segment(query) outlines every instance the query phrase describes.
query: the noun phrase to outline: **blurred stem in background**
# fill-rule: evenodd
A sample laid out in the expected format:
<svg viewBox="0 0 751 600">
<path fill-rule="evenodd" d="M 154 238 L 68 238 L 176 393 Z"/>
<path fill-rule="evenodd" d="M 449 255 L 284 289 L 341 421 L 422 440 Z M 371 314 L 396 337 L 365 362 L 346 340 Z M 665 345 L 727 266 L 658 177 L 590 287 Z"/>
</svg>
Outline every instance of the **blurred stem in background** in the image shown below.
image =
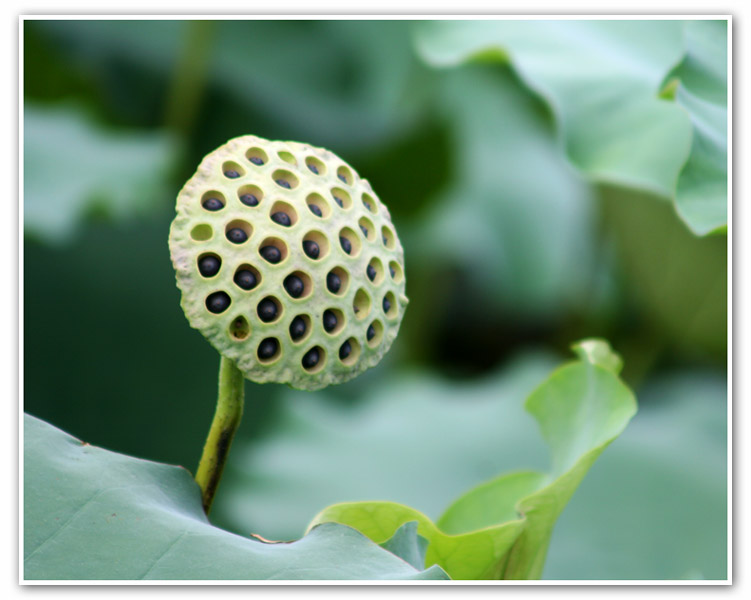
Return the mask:
<svg viewBox="0 0 751 600">
<path fill-rule="evenodd" d="M 186 137 L 190 134 L 198 114 L 202 97 L 206 86 L 206 74 L 211 57 L 216 25 L 215 21 L 201 20 L 184 22 L 185 32 L 183 43 L 175 70 L 173 79 L 166 99 L 165 124 L 169 130 Z"/>
</svg>

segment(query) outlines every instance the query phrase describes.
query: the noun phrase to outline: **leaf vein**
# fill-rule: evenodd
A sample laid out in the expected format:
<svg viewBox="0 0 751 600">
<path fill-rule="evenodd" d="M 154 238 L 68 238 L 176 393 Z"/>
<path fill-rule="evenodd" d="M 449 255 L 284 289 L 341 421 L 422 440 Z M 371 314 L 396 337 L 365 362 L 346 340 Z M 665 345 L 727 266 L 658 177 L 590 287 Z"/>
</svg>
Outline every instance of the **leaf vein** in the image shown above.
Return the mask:
<svg viewBox="0 0 751 600">
<path fill-rule="evenodd" d="M 144 574 L 139 577 L 140 580 L 146 579 L 149 574 L 154 570 L 159 563 L 189 532 L 188 530 L 184 530 L 181 534 L 170 543 L 167 547 L 154 561 Z"/>
<path fill-rule="evenodd" d="M 29 560 L 47 544 L 52 541 L 66 529 L 77 516 L 101 495 L 107 490 L 100 489 L 93 494 L 85 503 L 78 507 L 72 515 L 56 530 L 35 548 L 24 560 L 24 562 Z"/>
</svg>

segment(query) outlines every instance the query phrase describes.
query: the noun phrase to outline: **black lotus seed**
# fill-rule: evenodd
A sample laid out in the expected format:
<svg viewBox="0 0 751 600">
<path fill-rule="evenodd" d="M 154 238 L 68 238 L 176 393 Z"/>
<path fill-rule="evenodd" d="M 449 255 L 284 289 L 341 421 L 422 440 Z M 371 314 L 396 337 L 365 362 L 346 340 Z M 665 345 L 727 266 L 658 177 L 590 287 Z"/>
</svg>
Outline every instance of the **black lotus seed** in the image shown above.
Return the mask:
<svg viewBox="0 0 751 600">
<path fill-rule="evenodd" d="M 391 307 L 391 303 L 388 297 L 384 297 L 383 300 L 382 304 L 384 312 L 384 313 L 388 313 L 389 312 Z"/>
<path fill-rule="evenodd" d="M 212 277 L 218 272 L 221 266 L 221 261 L 217 256 L 208 255 L 200 258 L 198 262 L 198 268 L 201 275 L 205 277 Z"/>
<path fill-rule="evenodd" d="M 245 242 L 248 238 L 247 233 L 243 229 L 239 228 L 233 228 L 227 231 L 226 236 L 229 241 L 235 244 L 240 244 Z"/>
<path fill-rule="evenodd" d="M 277 247 L 269 245 L 270 246 L 265 246 L 260 249 L 259 252 L 264 259 L 270 263 L 275 264 L 279 263 L 282 257 L 281 251 Z"/>
<path fill-rule="evenodd" d="M 275 302 L 269 298 L 265 298 L 257 305 L 257 312 L 260 319 L 264 322 L 269 322 L 273 321 L 276 317 L 278 312 L 277 306 Z"/>
<path fill-rule="evenodd" d="M 320 357 L 318 348 L 314 347 L 309 350 L 302 358 L 302 364 L 305 369 L 311 369 L 317 365 L 319 361 Z"/>
<path fill-rule="evenodd" d="M 364 225 L 360 225 L 360 228 L 363 233 L 367 238 L 369 234 L 368 231 L 368 230 Z"/>
<path fill-rule="evenodd" d="M 301 338 L 305 335 L 306 329 L 306 324 L 304 319 L 300 316 L 296 316 L 290 324 L 289 329 L 290 335 L 293 340 L 297 340 Z"/>
<path fill-rule="evenodd" d="M 376 277 L 376 270 L 373 265 L 369 264 L 366 269 L 367 277 L 373 282 Z"/>
<path fill-rule="evenodd" d="M 320 208 L 316 205 L 314 204 L 310 204 L 309 207 L 310 211 L 315 215 L 319 217 L 322 217 L 322 212 Z"/>
<path fill-rule="evenodd" d="M 338 174 L 338 177 L 342 182 L 347 183 L 347 181 L 346 177 L 342 174 Z"/>
<path fill-rule="evenodd" d="M 257 353 L 259 358 L 263 360 L 272 358 L 277 352 L 279 344 L 276 338 L 265 338 L 259 345 Z"/>
<path fill-rule="evenodd" d="M 334 199 L 339 206 L 343 208 L 343 201 L 340 197 L 336 196 L 334 196 Z"/>
<path fill-rule="evenodd" d="M 327 288 L 331 293 L 336 293 L 340 290 L 341 286 L 341 279 L 337 274 L 333 272 L 329 272 L 327 275 Z"/>
<path fill-rule="evenodd" d="M 206 300 L 206 306 L 209 311 L 215 314 L 223 313 L 231 304 L 231 300 L 227 293 L 220 291 L 219 292 L 215 292 L 209 295 Z"/>
<path fill-rule="evenodd" d="M 260 166 L 264 164 L 264 161 L 259 157 L 254 156 L 249 159 L 251 163 L 255 165 Z"/>
<path fill-rule="evenodd" d="M 252 194 L 244 194 L 240 196 L 241 202 L 246 205 L 252 207 L 256 207 L 259 203 L 258 198 Z"/>
<path fill-rule="evenodd" d="M 319 174 L 318 168 L 313 164 L 308 164 L 308 167 L 311 172 L 317 175 L 318 174 Z"/>
<path fill-rule="evenodd" d="M 285 278 L 283 283 L 284 287 L 288 294 L 294 298 L 299 298 L 302 294 L 304 290 L 304 284 L 301 278 L 295 275 L 290 275 Z"/>
<path fill-rule="evenodd" d="M 303 243 L 303 249 L 306 255 L 311 258 L 316 259 L 319 257 L 320 251 L 319 245 L 315 241 L 309 240 L 305 240 Z"/>
<path fill-rule="evenodd" d="M 236 285 L 243 289 L 248 290 L 253 289 L 257 284 L 257 279 L 255 275 L 252 271 L 245 269 L 236 272 L 233 279 Z"/>
<path fill-rule="evenodd" d="M 339 241 L 340 239 L 340 244 L 345 253 L 350 254 L 352 250 L 352 246 L 351 242 L 348 238 L 341 236 L 340 235 Z"/>
<path fill-rule="evenodd" d="M 208 197 L 202 204 L 203 208 L 209 211 L 217 211 L 223 208 L 224 206 L 223 202 L 219 199 L 215 197 Z"/>
<path fill-rule="evenodd" d="M 271 219 L 275 222 L 283 226 L 288 227 L 291 225 L 291 221 L 290 216 L 285 213 L 280 211 L 272 214 Z"/>
<path fill-rule="evenodd" d="M 335 314 L 332 310 L 328 309 L 323 312 L 323 326 L 326 332 L 331 332 L 336 328 L 338 324 L 338 320 Z"/>
<path fill-rule="evenodd" d="M 383 234 L 382 239 L 384 245 L 388 245 L 388 243 L 387 239 L 385 235 L 384 236 Z"/>
<path fill-rule="evenodd" d="M 339 350 L 339 358 L 342 360 L 346 359 L 350 354 L 351 352 L 351 345 L 349 341 L 345 341 L 341 346 Z"/>
<path fill-rule="evenodd" d="M 225 177 L 233 179 L 240 177 L 240 175 L 238 171 L 234 170 L 228 170 L 224 172 Z"/>
<path fill-rule="evenodd" d="M 291 186 L 289 182 L 283 179 L 276 179 L 275 181 L 279 186 L 287 189 L 291 189 Z"/>
<path fill-rule="evenodd" d="M 368 341 L 370 341 L 374 338 L 376 333 L 373 324 L 371 324 L 368 328 L 366 332 L 366 336 Z"/>
<path fill-rule="evenodd" d="M 390 273 L 392 278 L 394 278 L 396 274 L 395 268 L 391 266 L 389 267 Z"/>
<path fill-rule="evenodd" d="M 363 201 L 364 206 L 368 209 L 366 210 L 368 210 L 372 212 L 372 208 L 369 202 L 368 202 L 364 200 Z"/>
</svg>

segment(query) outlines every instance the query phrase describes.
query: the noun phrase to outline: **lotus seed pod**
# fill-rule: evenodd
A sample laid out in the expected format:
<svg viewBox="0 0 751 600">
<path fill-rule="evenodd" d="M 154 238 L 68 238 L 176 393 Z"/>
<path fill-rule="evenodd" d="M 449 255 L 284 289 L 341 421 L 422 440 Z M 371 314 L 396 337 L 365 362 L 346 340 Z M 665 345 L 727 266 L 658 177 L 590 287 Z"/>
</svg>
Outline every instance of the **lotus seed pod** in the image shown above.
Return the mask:
<svg viewBox="0 0 751 600">
<path fill-rule="evenodd" d="M 403 250 L 386 207 L 378 198 L 367 181 L 360 178 L 353 168 L 329 151 L 300 143 L 271 141 L 250 135 L 236 138 L 207 155 L 177 196 L 177 214 L 170 229 L 170 249 L 183 309 L 192 327 L 198 329 L 222 355 L 232 360 L 248 379 L 258 382 L 286 383 L 296 388 L 313 390 L 351 379 L 379 362 L 397 335 L 408 301 L 405 292 Z"/>
</svg>

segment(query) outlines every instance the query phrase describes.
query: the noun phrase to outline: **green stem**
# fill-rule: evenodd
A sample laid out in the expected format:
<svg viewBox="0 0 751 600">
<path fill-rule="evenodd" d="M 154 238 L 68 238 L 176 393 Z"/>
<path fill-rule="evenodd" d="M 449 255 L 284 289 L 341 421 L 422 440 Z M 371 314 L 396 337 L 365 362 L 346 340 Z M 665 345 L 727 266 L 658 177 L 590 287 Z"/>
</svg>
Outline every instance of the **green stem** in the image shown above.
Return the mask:
<svg viewBox="0 0 751 600">
<path fill-rule="evenodd" d="M 218 398 L 216 410 L 195 477 L 201 489 L 204 512 L 208 514 L 226 462 L 232 440 L 242 418 L 244 398 L 244 377 L 242 373 L 231 360 L 222 356 L 220 365 Z"/>
<path fill-rule="evenodd" d="M 185 136 L 189 134 L 199 111 L 201 99 L 205 89 L 207 69 L 210 63 L 214 38 L 215 22 L 206 20 L 184 22 L 185 36 L 167 98 L 166 113 L 166 122 L 167 128 Z"/>
</svg>

